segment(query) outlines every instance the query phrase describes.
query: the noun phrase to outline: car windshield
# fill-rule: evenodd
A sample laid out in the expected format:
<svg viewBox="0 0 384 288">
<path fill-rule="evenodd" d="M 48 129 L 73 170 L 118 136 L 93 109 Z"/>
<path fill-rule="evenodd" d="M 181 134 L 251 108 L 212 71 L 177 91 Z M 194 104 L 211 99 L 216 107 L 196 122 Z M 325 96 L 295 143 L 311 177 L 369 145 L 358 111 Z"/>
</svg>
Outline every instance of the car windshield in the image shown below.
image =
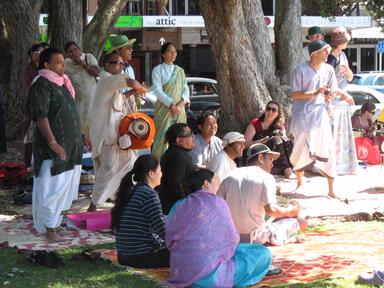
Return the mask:
<svg viewBox="0 0 384 288">
<path fill-rule="evenodd" d="M 384 76 L 380 76 L 378 77 L 377 77 L 373 85 L 378 85 L 383 86 L 384 84 Z"/>
<path fill-rule="evenodd" d="M 360 84 L 362 80 L 362 77 L 358 76 L 359 75 L 354 75 L 354 76 L 351 82 L 353 84 Z"/>
<path fill-rule="evenodd" d="M 372 75 L 367 77 L 366 77 L 363 82 L 362 84 L 365 85 L 369 85 L 367 86 L 375 85 L 373 84 L 375 79 L 378 76 L 374 75 Z"/>
<path fill-rule="evenodd" d="M 196 82 L 198 83 L 188 83 L 190 90 L 191 95 L 192 97 L 195 96 L 212 95 L 217 94 L 217 90 L 216 89 L 215 84 L 211 83 L 200 83 Z"/>
</svg>

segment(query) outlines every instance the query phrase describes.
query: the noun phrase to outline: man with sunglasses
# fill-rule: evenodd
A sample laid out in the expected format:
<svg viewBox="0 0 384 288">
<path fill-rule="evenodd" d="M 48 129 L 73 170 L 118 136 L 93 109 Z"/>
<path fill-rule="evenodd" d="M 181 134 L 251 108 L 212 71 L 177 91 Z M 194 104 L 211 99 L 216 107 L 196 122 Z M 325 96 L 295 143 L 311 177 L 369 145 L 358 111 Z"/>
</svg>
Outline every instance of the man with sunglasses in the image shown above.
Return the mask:
<svg viewBox="0 0 384 288">
<path fill-rule="evenodd" d="M 138 82 L 121 73 L 124 66 L 123 60 L 121 56 L 114 53 L 106 55 L 104 59 L 104 68 L 100 74 L 100 81 L 97 88 L 91 111 L 91 123 L 90 134 L 92 146 L 92 158 L 94 163 L 96 180 L 93 188 L 92 199 L 88 211 L 96 211 L 98 206 L 104 205 L 108 198 L 114 199 L 122 178 L 132 169 L 134 163 L 137 158 L 137 152 L 131 149 L 124 150 L 120 148 L 119 143 L 120 137 L 118 129 L 121 119 L 128 114 L 136 113 L 136 106 L 134 96 L 120 93 L 122 88 L 131 87 L 134 92 L 141 95 L 148 91 Z"/>
<path fill-rule="evenodd" d="M 185 195 L 181 185 L 186 176 L 196 169 L 196 166 L 193 164 L 192 159 L 188 152 L 195 146 L 195 137 L 191 130 L 186 123 L 177 123 L 170 126 L 166 133 L 165 138 L 169 145 L 169 146 L 163 155 L 160 162 L 163 175 L 162 174 L 161 184 L 159 190 L 159 195 L 163 211 L 164 214 L 168 214 L 170 209 L 177 200 L 181 199 Z"/>
</svg>

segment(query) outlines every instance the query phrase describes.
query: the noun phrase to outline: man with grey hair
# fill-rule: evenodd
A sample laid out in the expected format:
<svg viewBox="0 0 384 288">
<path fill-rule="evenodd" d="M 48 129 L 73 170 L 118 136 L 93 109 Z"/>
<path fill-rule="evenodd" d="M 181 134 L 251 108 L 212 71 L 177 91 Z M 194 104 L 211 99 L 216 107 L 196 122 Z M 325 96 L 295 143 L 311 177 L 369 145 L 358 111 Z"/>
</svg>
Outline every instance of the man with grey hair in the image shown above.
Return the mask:
<svg viewBox="0 0 384 288">
<path fill-rule="evenodd" d="M 280 153 L 271 151 L 266 145 L 259 143 L 255 143 L 248 149 L 246 157 L 248 162 L 247 166 L 233 170 L 221 183 L 218 195 L 223 197 L 226 201 L 230 209 L 232 216 L 234 222 L 240 235 L 241 242 L 249 242 L 262 244 L 267 243 L 274 245 L 281 245 L 290 241 L 292 237 L 300 231 L 305 229 L 307 225 L 305 218 L 300 215 L 300 206 L 297 204 L 292 204 L 284 208 L 277 203 L 276 194 L 276 182 L 274 178 L 270 173 L 273 166 L 273 161 L 279 157 Z M 264 220 L 266 215 L 270 216 L 268 221 Z"/>
</svg>

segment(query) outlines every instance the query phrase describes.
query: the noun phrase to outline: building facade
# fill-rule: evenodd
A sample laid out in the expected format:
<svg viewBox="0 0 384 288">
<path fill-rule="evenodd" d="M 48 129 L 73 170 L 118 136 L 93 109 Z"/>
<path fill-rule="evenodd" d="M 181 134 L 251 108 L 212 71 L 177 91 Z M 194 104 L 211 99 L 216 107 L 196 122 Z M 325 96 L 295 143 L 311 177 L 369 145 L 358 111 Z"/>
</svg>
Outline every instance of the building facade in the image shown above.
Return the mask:
<svg viewBox="0 0 384 288">
<path fill-rule="evenodd" d="M 130 0 L 127 4 L 115 26 L 113 33 L 120 33 L 125 34 L 130 38 L 137 38 L 134 49 L 134 58 L 132 62 L 138 80 L 150 83 L 152 68 L 161 62 L 160 51 L 161 43 L 172 42 L 176 45 L 178 52 L 176 63 L 184 68 L 188 76 L 194 76 L 216 78 L 216 67 L 205 26 L 204 21 L 200 13 L 197 0 L 169 0 L 164 10 L 159 6 L 155 0 Z M 378 70 L 379 65 L 376 45 L 378 40 L 384 40 L 384 34 L 380 32 L 370 34 L 360 29 L 373 29 L 370 16 L 349 16 L 335 17 L 334 21 L 318 16 L 302 16 L 302 37 L 304 46 L 308 28 L 312 26 L 320 26 L 325 33 L 330 33 L 335 27 L 342 26 L 348 29 L 352 35 L 352 40 L 346 52 L 349 59 L 351 68 L 355 73 Z M 275 0 L 262 0 L 266 23 L 268 27 L 271 43 L 274 43 L 274 34 L 273 30 L 275 9 Z M 88 0 L 88 15 L 93 16 L 97 9 L 97 0 Z"/>
</svg>

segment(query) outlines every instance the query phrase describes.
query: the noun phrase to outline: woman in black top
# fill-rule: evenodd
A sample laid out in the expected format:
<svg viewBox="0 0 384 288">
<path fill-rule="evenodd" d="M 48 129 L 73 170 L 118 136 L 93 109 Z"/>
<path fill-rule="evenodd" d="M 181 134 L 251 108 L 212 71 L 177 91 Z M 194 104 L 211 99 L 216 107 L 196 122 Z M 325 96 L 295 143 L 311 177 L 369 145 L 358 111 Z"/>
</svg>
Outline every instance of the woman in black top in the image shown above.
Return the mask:
<svg viewBox="0 0 384 288">
<path fill-rule="evenodd" d="M 139 268 L 169 267 L 169 252 L 165 245 L 164 239 L 165 235 L 164 220 L 158 195 L 154 188 L 159 185 L 162 174 L 158 160 L 153 155 L 142 155 L 136 161 L 132 170 L 123 179 L 120 186 L 115 205 L 112 210 L 112 228 L 116 233 L 116 244 L 118 256 L 119 264 Z M 135 186 L 132 181 L 136 182 Z"/>
</svg>

